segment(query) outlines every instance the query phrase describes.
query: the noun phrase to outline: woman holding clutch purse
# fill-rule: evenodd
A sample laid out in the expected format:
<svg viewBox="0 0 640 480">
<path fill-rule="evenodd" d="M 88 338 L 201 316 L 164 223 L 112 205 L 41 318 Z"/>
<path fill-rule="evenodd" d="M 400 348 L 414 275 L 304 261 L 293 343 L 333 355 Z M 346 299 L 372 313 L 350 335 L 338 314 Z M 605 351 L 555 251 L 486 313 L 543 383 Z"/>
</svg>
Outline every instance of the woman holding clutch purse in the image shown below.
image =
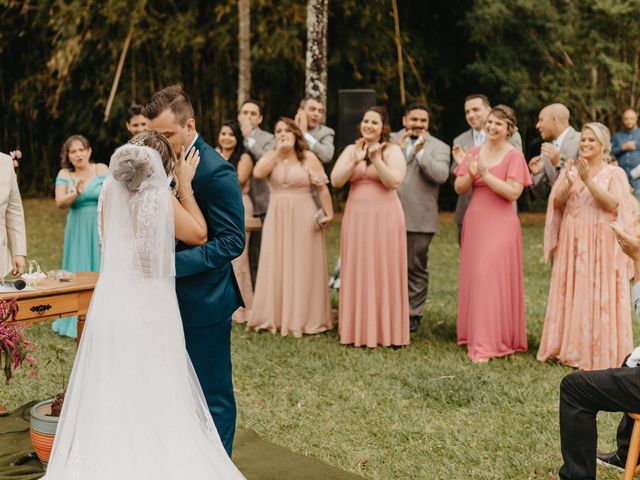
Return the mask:
<svg viewBox="0 0 640 480">
<path fill-rule="evenodd" d="M 334 217 L 330 192 L 327 186 L 328 179 L 318 158 L 308 150 L 299 127 L 289 118 L 281 117 L 275 125 L 276 149 L 265 153 L 254 167 L 253 174 L 256 179 L 268 178 L 271 193 L 269 206 L 263 226 L 261 250 L 252 311 L 248 324 L 250 328 L 299 337 L 305 334 L 315 334 L 331 328 L 326 251 L 324 228 Z"/>
</svg>

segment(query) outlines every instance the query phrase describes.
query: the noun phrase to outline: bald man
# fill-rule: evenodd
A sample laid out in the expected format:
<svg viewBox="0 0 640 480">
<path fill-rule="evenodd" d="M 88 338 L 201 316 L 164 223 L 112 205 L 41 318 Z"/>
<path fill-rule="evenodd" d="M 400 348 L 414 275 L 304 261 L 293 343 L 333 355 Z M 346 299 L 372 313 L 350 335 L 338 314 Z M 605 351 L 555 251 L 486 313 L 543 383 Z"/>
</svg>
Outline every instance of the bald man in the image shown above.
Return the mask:
<svg viewBox="0 0 640 480">
<path fill-rule="evenodd" d="M 537 198 L 547 198 L 556 179 L 568 159 L 577 160 L 580 138 L 580 134 L 569 125 L 570 113 L 566 105 L 555 103 L 545 107 L 540 111 L 536 127 L 545 143 L 542 144 L 540 155 L 533 157 L 529 162 L 529 168 L 533 176 L 532 191 Z"/>
<path fill-rule="evenodd" d="M 624 130 L 614 134 L 612 138 L 612 153 L 618 161 L 620 167 L 624 169 L 627 174 L 630 183 L 633 189 L 635 197 L 640 201 L 640 130 L 638 127 L 638 115 L 634 110 L 629 108 L 623 112 L 622 118 Z"/>
</svg>

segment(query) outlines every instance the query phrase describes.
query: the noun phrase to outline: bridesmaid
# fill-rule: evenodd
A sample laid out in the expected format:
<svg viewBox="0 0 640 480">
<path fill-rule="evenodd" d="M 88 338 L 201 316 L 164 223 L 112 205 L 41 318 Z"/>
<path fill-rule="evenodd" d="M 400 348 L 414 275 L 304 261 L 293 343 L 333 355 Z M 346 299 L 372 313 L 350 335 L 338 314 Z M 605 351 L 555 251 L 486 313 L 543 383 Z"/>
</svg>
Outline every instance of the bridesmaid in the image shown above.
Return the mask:
<svg viewBox="0 0 640 480">
<path fill-rule="evenodd" d="M 340 253 L 341 257 L 341 279 L 339 315 L 340 343 L 373 348 L 379 346 L 400 346 L 409 344 L 409 319 L 406 232 L 404 215 L 396 190 L 403 180 L 406 172 L 406 163 L 402 152 L 397 145 L 389 143 L 390 129 L 386 109 L 375 106 L 366 111 L 359 126 L 361 138 L 353 145 L 347 146 L 338 159 L 331 174 L 332 186 L 340 188 L 350 181 L 350 189 L 342 224 Z"/>
<path fill-rule="evenodd" d="M 254 167 L 253 174 L 256 179 L 268 178 L 271 193 L 269 207 L 265 218 L 253 307 L 247 326 L 256 330 L 265 329 L 285 336 L 290 333 L 295 337 L 300 337 L 304 334 L 315 334 L 332 328 L 328 288 L 327 264 L 324 227 L 333 219 L 333 209 L 326 175 L 318 158 L 309 151 L 298 126 L 289 118 L 281 117 L 275 125 L 276 150 L 266 152 Z M 316 217 L 317 208 L 312 195 L 312 190 L 316 191 L 320 203 L 327 214 L 322 217 Z"/>
<path fill-rule="evenodd" d="M 619 167 L 607 163 L 611 147 L 609 129 L 600 123 L 588 123 L 582 128 L 578 160 L 570 159 L 554 184 L 549 200 L 545 224 L 544 245 L 545 259 L 553 258 L 553 264 L 545 322 L 537 358 L 542 361 L 556 359 L 564 364 L 584 370 L 597 370 L 618 367 L 633 347 L 629 282 L 632 272 L 632 265 L 616 243 L 616 237 L 609 225 L 615 220 L 622 230 L 634 231 L 633 204 L 629 194 L 630 186 L 624 171 Z"/>
<path fill-rule="evenodd" d="M 97 205 L 100 192 L 109 168 L 104 164 L 94 162 L 91 158 L 92 151 L 88 140 L 83 135 L 71 135 L 64 143 L 61 149 L 61 168 L 55 182 L 55 201 L 58 208 L 69 208 L 64 237 L 63 269 L 74 272 L 92 271 L 97 272 L 100 268 L 100 249 L 97 222 Z M 52 329 L 61 335 L 76 338 L 77 334 L 77 320 L 75 316 L 58 319 L 52 323 Z"/>
<path fill-rule="evenodd" d="M 487 140 L 483 145 L 469 150 L 463 161 L 455 170 L 455 190 L 460 195 L 473 187 L 473 195 L 463 223 L 462 230 L 457 331 L 458 344 L 467 346 L 468 356 L 474 362 L 482 362 L 494 357 L 500 357 L 527 350 L 525 315 L 521 230 L 520 222 L 512 203 L 519 198 L 524 188 L 532 183 L 526 162 L 522 153 L 506 141 L 516 130 L 515 114 L 510 107 L 498 105 L 490 112 L 485 125 Z"/>
<path fill-rule="evenodd" d="M 253 161 L 245 149 L 241 139 L 243 138 L 238 123 L 227 121 L 222 124 L 218 137 L 216 149 L 236 169 L 242 192 L 245 219 L 253 217 L 253 205 L 249 196 L 249 181 L 253 167 Z M 250 232 L 246 231 L 246 237 L 245 248 L 240 256 L 232 261 L 232 264 L 245 306 L 238 309 L 232 316 L 233 320 L 238 323 L 246 323 L 249 317 L 253 302 L 253 290 L 250 273 L 248 251 Z"/>
</svg>

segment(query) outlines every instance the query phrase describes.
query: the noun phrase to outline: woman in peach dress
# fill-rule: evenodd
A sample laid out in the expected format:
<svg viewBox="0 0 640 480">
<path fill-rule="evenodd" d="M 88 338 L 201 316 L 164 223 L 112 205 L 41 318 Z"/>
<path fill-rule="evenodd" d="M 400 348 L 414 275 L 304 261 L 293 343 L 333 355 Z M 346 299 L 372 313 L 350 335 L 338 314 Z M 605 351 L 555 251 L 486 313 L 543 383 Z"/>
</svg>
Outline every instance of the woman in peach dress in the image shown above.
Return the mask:
<svg viewBox="0 0 640 480">
<path fill-rule="evenodd" d="M 373 348 L 379 346 L 400 346 L 409 344 L 409 318 L 406 231 L 404 214 L 395 189 L 403 182 L 407 165 L 399 146 L 389 143 L 390 128 L 386 110 L 381 107 L 371 107 L 364 115 L 359 127 L 361 138 L 353 145 L 348 146 L 339 157 L 331 174 L 332 186 L 341 187 L 350 181 L 350 189 L 342 224 L 340 253 L 341 257 L 341 275 L 339 315 L 340 343 Z"/>
<path fill-rule="evenodd" d="M 485 127 L 487 139 L 484 145 L 471 149 L 456 170 L 455 190 L 459 195 L 473 186 L 473 195 L 462 226 L 457 332 L 458 345 L 467 345 L 467 353 L 472 362 L 482 362 L 494 357 L 500 357 L 527 350 L 522 255 L 521 226 L 513 204 L 520 196 L 524 188 L 532 183 L 525 159 L 521 152 L 506 141 L 515 132 L 516 124 L 514 112 L 510 107 L 498 105 L 489 114 Z"/>
<path fill-rule="evenodd" d="M 256 163 L 253 174 L 256 179 L 268 178 L 271 192 L 269 206 L 263 227 L 261 250 L 255 289 L 253 309 L 247 326 L 256 330 L 265 329 L 285 336 L 290 333 L 295 337 L 300 337 L 304 334 L 315 334 L 332 328 L 328 287 L 327 264 L 324 227 L 334 218 L 330 192 L 327 186 L 328 179 L 318 158 L 308 150 L 299 127 L 291 119 L 282 117 L 275 125 L 276 149 L 268 152 Z M 325 215 L 321 217 L 316 216 L 317 208 L 312 195 L 312 189 L 316 190 Z"/>
<path fill-rule="evenodd" d="M 222 124 L 218 137 L 216 149 L 236 170 L 241 188 L 245 219 L 253 217 L 253 205 L 248 194 L 249 188 L 249 181 L 253 167 L 253 162 L 250 156 L 245 150 L 242 140 L 242 134 L 238 123 L 227 121 Z M 250 232 L 246 231 L 245 247 L 241 255 L 232 261 L 233 269 L 245 306 L 240 308 L 233 314 L 232 319 L 238 323 L 246 323 L 250 315 L 253 302 L 253 290 L 249 266 L 248 249 Z"/>
<path fill-rule="evenodd" d="M 544 237 L 544 257 L 554 259 L 545 321 L 537 359 L 543 361 L 556 358 L 559 362 L 584 370 L 606 369 L 619 366 L 633 347 L 630 308 L 629 282 L 632 272 L 630 263 L 617 244 L 615 235 L 609 225 L 615 221 L 624 229 L 631 229 L 633 222 L 632 206 L 628 198 L 629 184 L 624 171 L 619 167 L 606 164 L 611 147 L 609 129 L 600 123 L 588 123 L 582 129 L 579 153 L 580 157 L 575 163 L 569 160 L 552 188 L 547 210 Z"/>
</svg>

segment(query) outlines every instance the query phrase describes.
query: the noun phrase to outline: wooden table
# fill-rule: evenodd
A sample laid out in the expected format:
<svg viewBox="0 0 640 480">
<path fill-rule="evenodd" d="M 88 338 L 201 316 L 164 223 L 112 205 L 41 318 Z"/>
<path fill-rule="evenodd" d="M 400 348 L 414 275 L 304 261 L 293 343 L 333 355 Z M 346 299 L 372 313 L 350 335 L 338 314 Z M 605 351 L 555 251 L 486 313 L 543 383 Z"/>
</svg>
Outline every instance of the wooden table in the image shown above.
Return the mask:
<svg viewBox="0 0 640 480">
<path fill-rule="evenodd" d="M 9 300 L 15 297 L 18 302 L 19 310 L 16 321 L 23 323 L 32 323 L 76 315 L 78 319 L 77 341 L 80 341 L 86 315 L 95 286 L 98 279 L 98 273 L 89 272 L 76 273 L 74 280 L 66 282 L 56 280 L 44 279 L 35 287 L 35 291 L 19 291 L 7 293 L 0 293 L 0 300 Z"/>
</svg>

